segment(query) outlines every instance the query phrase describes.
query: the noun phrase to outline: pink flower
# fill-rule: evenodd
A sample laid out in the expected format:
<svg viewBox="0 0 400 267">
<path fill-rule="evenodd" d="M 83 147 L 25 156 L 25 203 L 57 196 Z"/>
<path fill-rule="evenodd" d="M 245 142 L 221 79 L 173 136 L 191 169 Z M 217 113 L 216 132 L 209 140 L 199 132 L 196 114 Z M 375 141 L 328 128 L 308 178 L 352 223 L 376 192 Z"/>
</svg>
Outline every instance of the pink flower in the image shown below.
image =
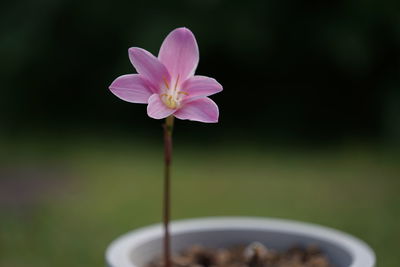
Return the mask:
<svg viewBox="0 0 400 267">
<path fill-rule="evenodd" d="M 167 36 L 162 45 L 157 58 L 147 51 L 141 48 L 133 47 L 128 50 L 130 61 L 136 69 L 139 74 L 129 74 L 118 77 L 109 87 L 112 93 L 121 99 L 133 103 L 141 103 L 148 104 L 147 109 L 148 116 L 155 119 L 161 119 L 172 115 L 179 119 L 213 123 L 218 121 L 219 112 L 218 107 L 208 96 L 222 91 L 222 87 L 215 79 L 203 76 L 194 75 L 197 66 L 199 61 L 199 52 L 196 40 L 192 32 L 186 28 L 179 28 L 174 30 Z"/>
</svg>

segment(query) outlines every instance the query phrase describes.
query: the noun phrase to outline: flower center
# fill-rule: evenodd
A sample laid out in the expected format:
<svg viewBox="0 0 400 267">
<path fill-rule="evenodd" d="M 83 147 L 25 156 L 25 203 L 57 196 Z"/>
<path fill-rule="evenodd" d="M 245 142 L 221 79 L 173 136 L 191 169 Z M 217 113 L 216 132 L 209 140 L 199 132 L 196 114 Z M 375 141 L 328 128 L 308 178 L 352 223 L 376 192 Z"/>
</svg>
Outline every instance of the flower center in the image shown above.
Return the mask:
<svg viewBox="0 0 400 267">
<path fill-rule="evenodd" d="M 161 99 L 163 102 L 168 108 L 175 109 L 179 108 L 181 104 L 182 98 L 183 100 L 184 95 L 188 95 L 187 93 L 181 90 L 182 89 L 178 87 L 179 78 L 179 74 L 176 80 L 174 87 L 171 87 L 167 80 L 165 78 L 164 81 L 165 88 L 164 89 L 164 93 L 160 95 Z"/>
</svg>

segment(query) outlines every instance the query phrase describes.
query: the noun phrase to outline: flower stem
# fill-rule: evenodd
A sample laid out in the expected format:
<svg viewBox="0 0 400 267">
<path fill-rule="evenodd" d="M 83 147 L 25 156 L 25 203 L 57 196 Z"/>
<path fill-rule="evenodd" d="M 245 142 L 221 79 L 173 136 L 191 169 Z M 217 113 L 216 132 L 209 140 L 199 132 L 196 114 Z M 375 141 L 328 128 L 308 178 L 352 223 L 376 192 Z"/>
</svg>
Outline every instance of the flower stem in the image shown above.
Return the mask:
<svg viewBox="0 0 400 267">
<path fill-rule="evenodd" d="M 164 130 L 164 157 L 165 161 L 164 178 L 164 188 L 163 211 L 164 237 L 164 267 L 171 267 L 170 237 L 169 229 L 170 213 L 170 173 L 172 157 L 172 137 L 174 117 L 172 116 L 167 117 L 163 126 Z"/>
</svg>

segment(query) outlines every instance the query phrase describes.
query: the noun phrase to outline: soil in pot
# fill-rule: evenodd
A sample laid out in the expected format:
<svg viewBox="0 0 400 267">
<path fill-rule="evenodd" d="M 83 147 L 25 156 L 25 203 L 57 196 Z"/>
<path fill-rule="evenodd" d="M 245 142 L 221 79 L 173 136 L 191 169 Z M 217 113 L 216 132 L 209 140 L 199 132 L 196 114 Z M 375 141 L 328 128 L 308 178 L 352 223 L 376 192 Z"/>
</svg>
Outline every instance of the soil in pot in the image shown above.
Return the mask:
<svg viewBox="0 0 400 267">
<path fill-rule="evenodd" d="M 180 254 L 172 258 L 173 267 L 334 267 L 323 254 L 317 246 L 311 246 L 305 247 L 297 246 L 283 252 L 279 252 L 268 248 L 260 243 L 256 242 L 246 246 L 239 246 L 226 249 L 212 249 L 199 246 L 193 246 Z M 163 261 L 159 259 L 150 263 L 147 267 L 164 267 Z"/>
</svg>

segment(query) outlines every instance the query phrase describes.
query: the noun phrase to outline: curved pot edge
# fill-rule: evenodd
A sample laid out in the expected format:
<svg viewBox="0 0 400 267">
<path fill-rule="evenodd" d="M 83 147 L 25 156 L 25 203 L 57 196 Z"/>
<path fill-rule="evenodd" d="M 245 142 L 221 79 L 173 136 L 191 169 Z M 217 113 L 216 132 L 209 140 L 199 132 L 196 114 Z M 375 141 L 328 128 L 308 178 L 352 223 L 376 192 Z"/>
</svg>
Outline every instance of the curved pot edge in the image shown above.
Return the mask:
<svg viewBox="0 0 400 267">
<path fill-rule="evenodd" d="M 350 267 L 356 266 L 371 267 L 375 266 L 376 258 L 375 254 L 371 248 L 363 241 L 351 235 L 341 231 L 320 225 L 293 220 L 261 217 L 205 217 L 201 218 L 194 218 L 171 221 L 171 235 L 188 232 L 192 232 L 210 230 L 227 229 L 231 228 L 240 229 L 255 229 L 275 231 L 281 231 L 306 235 L 320 239 L 327 240 L 342 247 L 351 253 L 356 259 Z M 106 259 L 107 263 L 118 262 L 126 266 L 131 266 L 130 260 L 127 256 L 132 249 L 144 242 L 162 236 L 162 224 L 159 223 L 136 229 L 122 235 L 113 241 L 108 247 L 106 253 Z"/>
</svg>

